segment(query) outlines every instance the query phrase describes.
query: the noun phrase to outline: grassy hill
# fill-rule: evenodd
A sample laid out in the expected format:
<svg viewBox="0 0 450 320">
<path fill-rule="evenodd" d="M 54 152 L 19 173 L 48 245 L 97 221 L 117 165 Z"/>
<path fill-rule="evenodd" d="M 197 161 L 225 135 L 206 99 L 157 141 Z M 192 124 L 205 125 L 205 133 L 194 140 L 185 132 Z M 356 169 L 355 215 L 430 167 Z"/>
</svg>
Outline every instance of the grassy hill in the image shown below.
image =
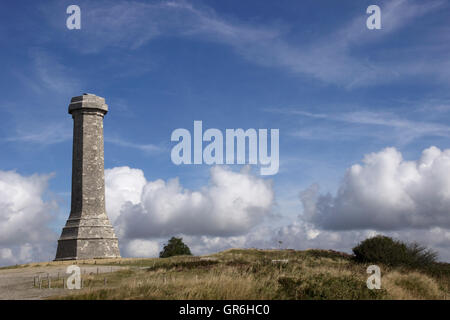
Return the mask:
<svg viewBox="0 0 450 320">
<path fill-rule="evenodd" d="M 380 264 L 382 280 L 381 290 L 369 290 L 365 284 L 369 275 L 366 271 L 368 264 L 360 264 L 352 261 L 351 256 L 339 252 L 320 250 L 295 251 L 291 250 L 230 249 L 219 253 L 201 257 L 189 256 L 180 256 L 167 258 L 96 260 L 95 265 L 120 265 L 124 269 L 108 274 L 106 287 L 104 281 L 105 275 L 89 274 L 83 276 L 84 289 L 66 295 L 52 298 L 73 299 L 450 299 L 450 264 L 438 263 L 424 269 L 392 268 Z M 77 263 L 94 264 L 92 260 Z"/>
</svg>

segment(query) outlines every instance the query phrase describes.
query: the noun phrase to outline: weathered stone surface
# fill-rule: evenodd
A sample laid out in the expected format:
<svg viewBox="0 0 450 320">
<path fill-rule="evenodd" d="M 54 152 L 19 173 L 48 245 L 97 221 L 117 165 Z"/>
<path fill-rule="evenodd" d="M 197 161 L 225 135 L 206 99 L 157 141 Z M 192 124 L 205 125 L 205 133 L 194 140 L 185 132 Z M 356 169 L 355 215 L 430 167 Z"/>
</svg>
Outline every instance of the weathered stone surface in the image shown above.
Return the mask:
<svg viewBox="0 0 450 320">
<path fill-rule="evenodd" d="M 74 120 L 73 143 L 72 184 L 71 212 L 66 224 L 58 241 L 58 247 L 55 260 L 70 260 L 100 258 L 109 258 L 120 257 L 117 237 L 106 213 L 105 206 L 104 163 L 103 118 L 108 111 L 108 107 L 105 103 L 105 99 L 91 94 L 85 94 L 81 96 L 73 97 L 69 106 L 69 111 Z"/>
</svg>

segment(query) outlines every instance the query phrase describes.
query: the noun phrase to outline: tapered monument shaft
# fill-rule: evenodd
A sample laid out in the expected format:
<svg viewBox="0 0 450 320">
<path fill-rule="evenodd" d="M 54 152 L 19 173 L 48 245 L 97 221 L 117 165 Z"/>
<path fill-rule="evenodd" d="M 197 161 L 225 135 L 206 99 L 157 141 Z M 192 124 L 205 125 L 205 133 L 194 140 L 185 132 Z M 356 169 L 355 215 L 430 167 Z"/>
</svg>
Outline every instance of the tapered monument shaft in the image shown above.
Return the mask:
<svg viewBox="0 0 450 320">
<path fill-rule="evenodd" d="M 73 143 L 72 178 L 71 211 L 70 215 L 60 237 L 55 260 L 69 260 L 99 258 L 111 258 L 120 257 L 118 242 L 105 210 L 104 161 L 103 118 L 108 111 L 108 107 L 103 98 L 90 94 L 85 94 L 81 96 L 73 97 L 69 106 L 69 112 L 74 119 Z"/>
</svg>

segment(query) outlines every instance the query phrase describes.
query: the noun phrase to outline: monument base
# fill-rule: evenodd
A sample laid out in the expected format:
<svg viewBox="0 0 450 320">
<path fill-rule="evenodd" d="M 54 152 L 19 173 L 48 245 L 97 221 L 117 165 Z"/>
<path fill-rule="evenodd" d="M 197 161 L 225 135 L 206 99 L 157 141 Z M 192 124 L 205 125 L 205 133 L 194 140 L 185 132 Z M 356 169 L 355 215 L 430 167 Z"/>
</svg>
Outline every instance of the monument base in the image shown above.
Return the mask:
<svg viewBox="0 0 450 320">
<path fill-rule="evenodd" d="M 69 219 L 66 225 L 63 229 L 60 239 L 58 241 L 58 246 L 55 261 L 68 260 L 101 259 L 108 258 L 121 258 L 117 238 L 115 235 L 114 230 L 107 218 L 93 218 L 81 218 Z"/>
<path fill-rule="evenodd" d="M 55 260 L 53 261 L 74 260 L 101 259 L 114 258 L 120 258 L 120 256 L 117 237 L 110 239 L 76 239 L 58 240 L 58 247 Z"/>
</svg>

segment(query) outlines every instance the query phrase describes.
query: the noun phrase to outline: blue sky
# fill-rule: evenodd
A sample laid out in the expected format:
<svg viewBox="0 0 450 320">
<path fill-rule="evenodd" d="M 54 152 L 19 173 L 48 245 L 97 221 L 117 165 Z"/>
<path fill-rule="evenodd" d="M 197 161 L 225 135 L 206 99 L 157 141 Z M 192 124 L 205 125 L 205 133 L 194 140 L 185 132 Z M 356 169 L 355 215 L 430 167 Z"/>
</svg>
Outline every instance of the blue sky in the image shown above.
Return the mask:
<svg viewBox="0 0 450 320">
<path fill-rule="evenodd" d="M 229 1 L 4 1 L 0 13 L 0 35 L 2 40 L 0 86 L 3 92 L 0 107 L 0 171 L 14 171 L 22 177 L 52 174 L 42 195 L 43 202 L 57 202 L 47 225 L 58 235 L 69 213 L 70 202 L 72 118 L 67 113 L 69 98 L 88 92 L 104 97 L 111 110 L 105 118 L 105 168 L 129 167 L 142 170 L 147 181 L 178 179 L 184 189 L 201 190 L 211 185 L 210 165 L 174 165 L 170 160 L 171 132 L 178 127 L 193 130 L 193 120 L 202 120 L 204 128 L 263 128 L 280 130 L 280 171 L 276 176 L 260 177 L 257 170 L 251 171 L 256 178 L 271 181 L 274 197 L 269 218 L 261 219 L 260 228 L 277 227 L 280 234 L 300 224 L 311 232 L 337 232 L 334 227 L 315 219 L 305 220 L 305 204 L 299 198 L 300 193 L 314 183 L 320 185 L 320 195 L 328 193 L 338 201 L 340 187 L 346 190 L 346 170 L 372 153 L 379 153 L 391 146 L 402 155 L 404 161 L 419 161 L 423 151 L 433 145 L 443 152 L 450 147 L 450 58 L 450 4 L 445 1 Z M 394 235 L 406 240 L 419 239 L 440 252 L 444 259 L 450 259 L 449 213 L 438 213 L 444 215 L 428 223 L 405 219 L 391 228 L 369 223 L 363 228 L 351 228 L 348 243 L 359 239 L 368 232 L 401 232 Z M 366 8 L 372 4 L 381 6 L 382 30 L 368 30 Z M 81 7 L 81 30 L 68 30 L 66 9 L 72 3 Z M 225 238 L 240 236 L 246 238 L 232 244 L 268 246 L 268 242 L 251 240 L 253 229 L 249 227 L 246 232 L 216 235 Z M 202 232 L 186 235 L 201 253 L 221 247 L 206 246 Z M 436 187 L 436 193 L 450 193 L 445 180 L 441 185 L 430 177 L 426 188 Z M 421 218 L 422 191 L 416 197 L 405 187 Z M 440 209 L 450 204 L 444 196 L 433 200 Z M 286 243 L 294 246 L 303 240 L 291 237 L 292 232 L 286 236 Z M 327 248 L 327 240 L 307 244 Z M 433 243 L 430 232 L 438 232 L 440 241 Z M 161 241 L 160 236 L 149 236 L 142 241 Z M 242 167 L 235 165 L 228 170 L 239 172 Z M 329 247 L 339 246 L 330 240 Z"/>
</svg>

